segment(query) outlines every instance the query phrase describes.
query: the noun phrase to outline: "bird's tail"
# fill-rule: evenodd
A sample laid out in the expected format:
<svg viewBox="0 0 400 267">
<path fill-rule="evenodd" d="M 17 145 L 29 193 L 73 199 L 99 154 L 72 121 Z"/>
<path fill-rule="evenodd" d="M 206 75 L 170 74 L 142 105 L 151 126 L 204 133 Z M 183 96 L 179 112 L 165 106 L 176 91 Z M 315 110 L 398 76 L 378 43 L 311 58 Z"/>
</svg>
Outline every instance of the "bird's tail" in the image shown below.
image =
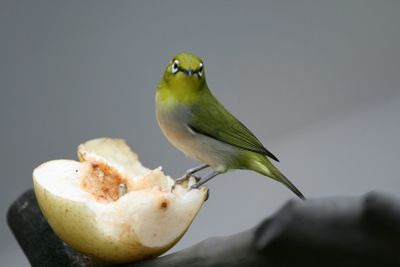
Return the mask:
<svg viewBox="0 0 400 267">
<path fill-rule="evenodd" d="M 291 181 L 278 170 L 268 159 L 263 157 L 263 159 L 254 161 L 252 169 L 257 172 L 264 175 L 269 177 L 283 184 L 288 188 L 301 199 L 303 200 L 307 199 L 304 196 Z"/>
</svg>

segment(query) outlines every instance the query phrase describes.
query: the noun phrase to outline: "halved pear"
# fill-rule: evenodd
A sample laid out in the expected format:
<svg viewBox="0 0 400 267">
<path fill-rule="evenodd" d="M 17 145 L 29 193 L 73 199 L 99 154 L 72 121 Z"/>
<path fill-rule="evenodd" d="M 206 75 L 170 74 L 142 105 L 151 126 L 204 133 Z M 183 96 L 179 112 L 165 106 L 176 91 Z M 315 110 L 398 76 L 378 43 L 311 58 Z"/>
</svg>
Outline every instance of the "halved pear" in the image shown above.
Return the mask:
<svg viewBox="0 0 400 267">
<path fill-rule="evenodd" d="M 46 219 L 57 235 L 73 248 L 98 260 L 106 262 L 122 263 L 155 257 L 170 249 L 184 234 L 199 211 L 207 196 L 207 188 L 203 188 L 190 190 L 190 186 L 196 181 L 192 178 L 171 190 L 174 183 L 173 179 L 163 174 L 161 168 L 151 170 L 142 166 L 137 156 L 122 139 L 99 138 L 86 142 L 78 147 L 78 156 L 81 162 L 70 160 L 55 160 L 44 163 L 36 168 L 33 173 L 34 188 L 39 205 Z M 127 189 L 121 192 L 121 184 Z"/>
</svg>

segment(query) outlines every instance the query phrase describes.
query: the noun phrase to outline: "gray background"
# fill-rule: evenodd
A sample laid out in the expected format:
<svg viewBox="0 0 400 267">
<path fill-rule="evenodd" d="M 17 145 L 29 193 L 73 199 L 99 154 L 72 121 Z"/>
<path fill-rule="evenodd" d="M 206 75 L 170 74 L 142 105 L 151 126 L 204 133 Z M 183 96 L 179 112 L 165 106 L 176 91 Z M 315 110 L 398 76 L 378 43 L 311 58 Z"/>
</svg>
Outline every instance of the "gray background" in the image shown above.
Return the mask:
<svg viewBox="0 0 400 267">
<path fill-rule="evenodd" d="M 172 1 L 4 1 L 0 1 L 0 147 L 1 151 L 0 228 L 0 256 L 2 266 L 28 266 L 27 262 L 4 222 L 7 207 L 21 193 L 32 186 L 31 173 L 35 166 L 50 159 L 75 158 L 75 148 L 81 141 L 100 136 L 124 137 L 139 154 L 145 165 L 152 168 L 162 165 L 168 174 L 176 176 L 196 164 L 185 157 L 168 143 L 159 130 L 154 117 L 154 90 L 170 57 L 181 51 L 196 53 L 204 59 L 208 83 L 218 98 L 252 130 L 281 161 L 279 167 L 310 198 L 337 195 L 359 195 L 374 189 L 400 194 L 400 181 L 398 173 L 400 146 L 400 33 L 400 1 L 394 1 L 241 1 Z M 178 250 L 211 236 L 231 234 L 253 226 L 294 196 L 281 185 L 254 173 L 238 171 L 217 178 L 210 183 L 211 196 L 186 235 L 172 251 Z"/>
</svg>

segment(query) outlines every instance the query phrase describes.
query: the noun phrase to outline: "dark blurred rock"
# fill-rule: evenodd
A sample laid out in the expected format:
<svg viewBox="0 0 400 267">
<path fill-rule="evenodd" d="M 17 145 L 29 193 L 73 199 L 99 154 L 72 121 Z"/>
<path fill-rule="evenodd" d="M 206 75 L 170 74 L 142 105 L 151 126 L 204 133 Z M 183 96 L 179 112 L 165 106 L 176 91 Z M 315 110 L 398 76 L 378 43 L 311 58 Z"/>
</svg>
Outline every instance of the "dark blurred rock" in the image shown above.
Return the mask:
<svg viewBox="0 0 400 267">
<path fill-rule="evenodd" d="M 91 259 L 75 251 L 56 236 L 41 213 L 33 190 L 28 190 L 17 199 L 11 206 L 8 211 L 7 218 L 8 224 L 18 242 L 33 267 L 50 267 L 54 266 L 64 267 L 68 266 L 79 267 L 83 266 L 88 267 L 97 266 Z"/>
<path fill-rule="evenodd" d="M 272 267 L 279 266 L 338 266 L 342 267 L 351 266 L 400 266 L 400 200 L 383 194 L 371 193 L 363 197 L 344 197 L 313 199 L 304 202 L 296 200 L 290 201 L 276 213 L 252 229 L 231 236 L 210 238 L 184 250 L 165 256 L 150 260 L 122 265 L 126 267 L 134 267 L 211 266 L 268 266 Z M 20 245 L 33 266 L 60 267 L 66 266 L 87 267 L 100 266 L 102 265 L 73 250 L 56 236 L 43 217 L 38 207 L 33 191 L 29 190 L 14 202 L 11 206 L 8 213 L 8 223 Z"/>
</svg>

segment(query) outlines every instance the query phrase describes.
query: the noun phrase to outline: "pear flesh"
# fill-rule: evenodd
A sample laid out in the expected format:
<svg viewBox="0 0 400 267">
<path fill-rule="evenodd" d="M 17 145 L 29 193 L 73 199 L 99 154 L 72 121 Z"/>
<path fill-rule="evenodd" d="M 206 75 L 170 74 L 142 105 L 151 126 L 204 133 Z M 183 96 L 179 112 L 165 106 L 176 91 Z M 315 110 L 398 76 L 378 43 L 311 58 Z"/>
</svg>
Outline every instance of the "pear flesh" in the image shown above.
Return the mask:
<svg viewBox="0 0 400 267">
<path fill-rule="evenodd" d="M 40 207 L 48 222 L 57 235 L 73 248 L 95 259 L 106 262 L 122 263 L 156 257 L 169 249 L 182 237 L 201 208 L 207 196 L 207 188 L 203 188 L 190 190 L 190 186 L 196 182 L 192 177 L 187 182 L 177 185 L 171 190 L 174 183 L 173 179 L 163 174 L 161 167 L 151 170 L 142 166 L 137 156 L 122 139 L 99 138 L 87 142 L 78 147 L 78 156 L 80 162 L 69 160 L 55 160 L 44 163 L 34 170 L 33 175 L 35 193 Z M 121 194 L 121 184 L 124 189 Z"/>
</svg>

